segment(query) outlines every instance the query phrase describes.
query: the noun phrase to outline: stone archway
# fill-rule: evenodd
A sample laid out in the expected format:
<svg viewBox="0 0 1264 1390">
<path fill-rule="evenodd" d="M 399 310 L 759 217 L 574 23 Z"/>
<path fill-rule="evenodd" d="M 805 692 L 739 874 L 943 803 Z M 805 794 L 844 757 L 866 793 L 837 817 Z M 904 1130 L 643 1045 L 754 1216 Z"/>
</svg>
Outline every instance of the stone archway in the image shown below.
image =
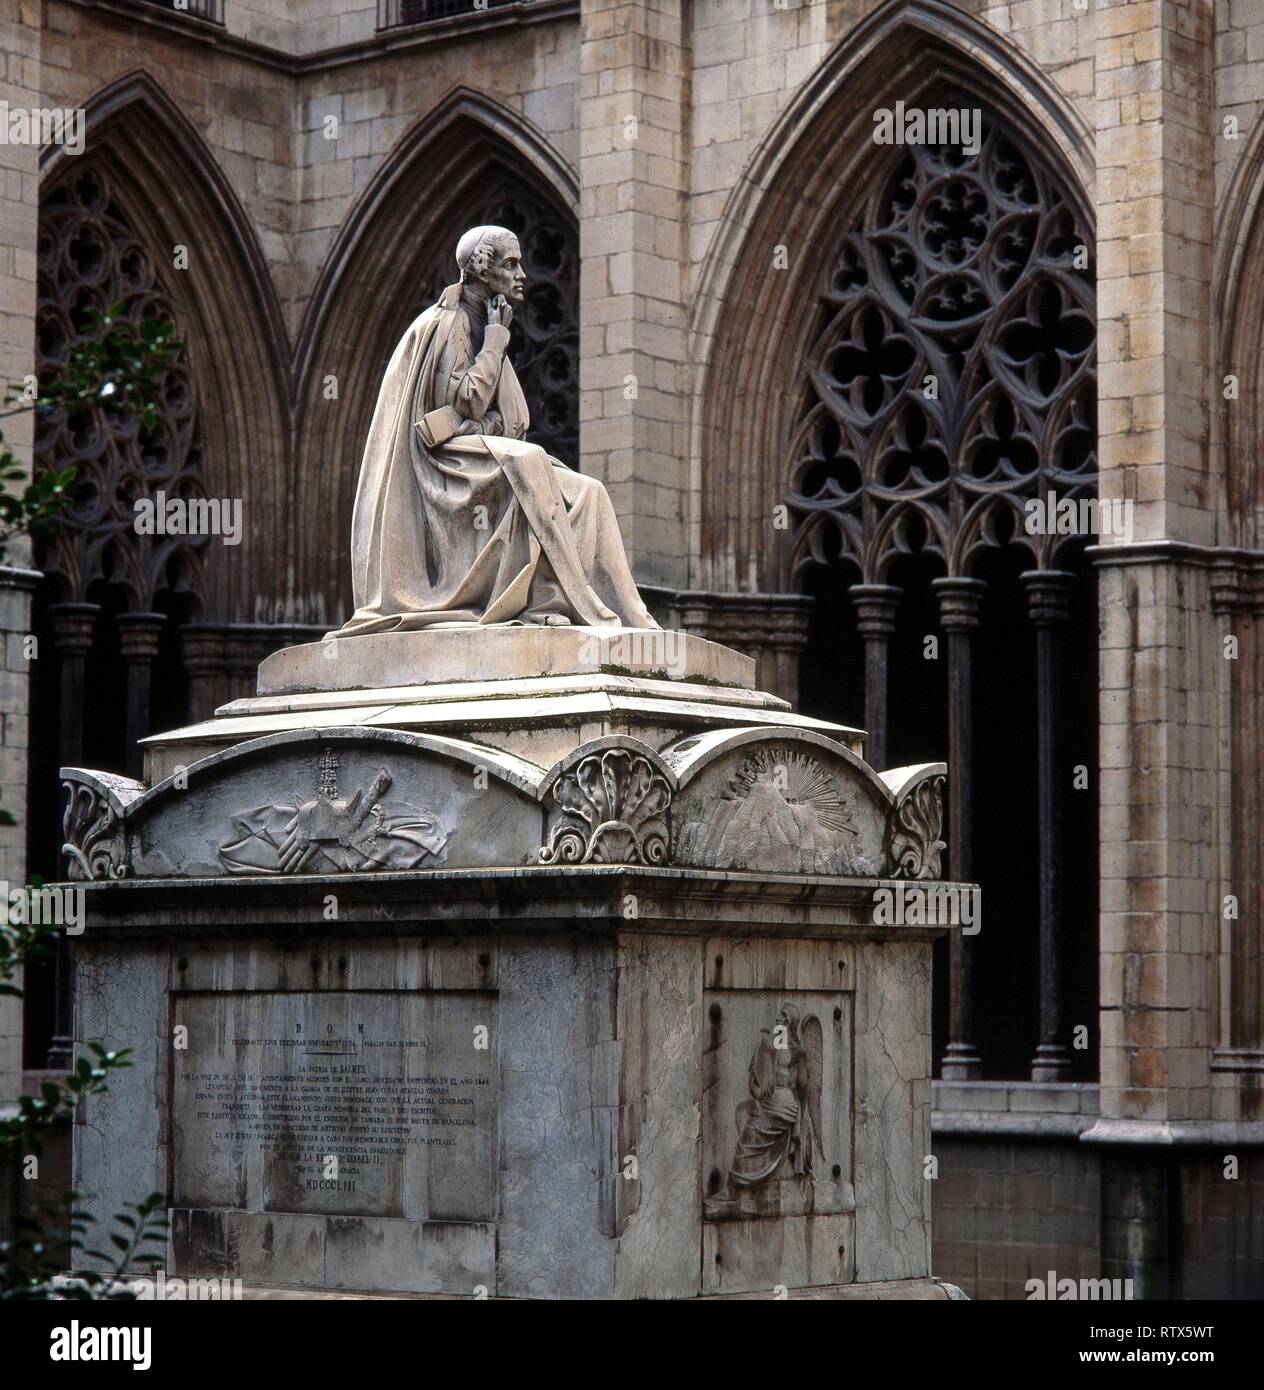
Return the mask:
<svg viewBox="0 0 1264 1390">
<path fill-rule="evenodd" d="M 1264 132 L 1256 128 L 1243 150 L 1224 196 L 1216 229 L 1215 299 L 1212 317 L 1217 363 L 1211 425 L 1213 476 L 1216 493 L 1216 547 L 1208 553 L 1210 598 L 1222 660 L 1218 661 L 1220 775 L 1228 803 L 1218 828 L 1220 930 L 1216 944 L 1217 969 L 1216 1014 L 1209 1030 L 1214 1043 L 1211 1066 L 1214 1084 L 1236 1091 L 1233 1107 L 1244 1121 L 1264 1118 L 1264 1092 L 1258 1079 L 1264 1071 L 1264 846 L 1258 828 L 1264 804 L 1264 766 L 1260 744 L 1264 683 L 1264 470 L 1259 463 L 1264 440 L 1264 415 L 1259 404 L 1264 386 L 1264 261 Z"/>
<path fill-rule="evenodd" d="M 456 279 L 452 258 L 457 238 L 471 220 L 503 218 L 525 236 L 524 259 L 532 284 L 522 321 L 515 324 L 519 368 L 532 412 L 534 438 L 568 462 L 575 462 L 578 337 L 578 186 L 573 173 L 528 123 L 485 96 L 458 89 L 407 133 L 363 193 L 342 228 L 315 288 L 299 338 L 296 374 L 296 509 L 304 519 L 296 565 L 305 592 L 327 596 L 331 615 L 348 589 L 346 547 L 359 463 L 384 367 L 409 322 L 433 301 L 434 289 Z M 327 394 L 330 378 L 336 381 L 337 401 Z"/>
<path fill-rule="evenodd" d="M 795 593 L 807 568 L 850 562 L 854 582 L 833 594 L 850 612 L 851 651 L 863 655 L 864 720 L 877 764 L 889 762 L 890 662 L 931 628 L 945 650 L 952 874 L 1002 886 L 1002 850 L 976 858 L 975 799 L 987 800 L 986 815 L 1032 821 L 1026 883 L 1040 885 L 1029 904 L 1006 903 L 1012 938 L 1025 944 L 1031 1003 L 1021 1020 L 1033 1080 L 1070 1079 L 1068 961 L 1096 958 L 1096 792 L 1069 802 L 1068 728 L 1077 764 L 1096 765 L 1095 585 L 1081 555 L 1090 535 L 1026 534 L 1024 505 L 1055 488 L 1069 504 L 1096 498 L 1095 311 L 1092 215 L 1081 183 L 1088 138 L 1045 79 L 998 38 L 934 2 L 886 5 L 851 35 L 763 146 L 746 179 L 765 193 L 736 190 L 707 273 L 695 328 L 695 353 L 707 358 L 693 420 L 701 472 L 700 571 L 714 586 Z M 1039 769 L 1031 805 L 1015 807 L 974 735 L 996 689 L 1030 706 L 1030 737 L 1014 753 Z M 1005 951 L 993 938 L 952 944 L 945 1077 L 967 1080 L 982 1076 L 974 979 L 977 952 Z M 900 149 L 875 144 L 873 116 L 898 91 L 907 110 L 978 109 L 984 124 L 977 151 L 944 141 Z M 1031 648 L 1017 689 L 978 659 L 994 623 Z M 1096 971 L 1074 975 L 1076 1019 L 1096 1017 Z M 1084 860 L 1068 876 L 1066 838 L 1073 835 Z M 1011 1076 L 1024 1065 L 1010 1056 L 1000 1064 Z M 906 587 L 925 591 L 910 611 Z M 848 678 L 830 653 L 834 681 Z M 998 569 L 985 555 L 1012 557 Z M 1074 905 L 1074 947 L 1066 922 Z M 809 711 L 840 718 L 837 707 Z"/>
<path fill-rule="evenodd" d="M 200 135 L 156 81 L 140 72 L 108 85 L 86 104 L 87 153 L 72 157 L 53 145 L 41 162 L 37 363 L 41 374 L 56 370 L 70 342 L 85 331 L 87 310 L 119 306 L 132 321 L 172 319 L 185 347 L 164 375 L 154 424 L 117 418 L 103 402 L 70 414 L 47 412 L 36 422 L 36 468 L 78 469 L 78 496 L 67 517 L 39 557 L 46 575 L 35 602 L 34 627 L 48 656 L 33 665 L 28 862 L 34 872 L 59 877 L 59 767 L 90 760 L 119 771 L 139 772 L 138 740 L 152 732 L 151 719 L 177 724 L 187 718 L 188 687 L 196 659 L 187 624 L 195 615 L 227 621 L 253 618 L 256 586 L 280 581 L 287 547 L 285 337 L 271 284 L 250 224 Z M 245 522 L 233 565 L 220 560 L 212 537 L 141 534 L 136 527 L 135 501 L 214 499 L 238 503 Z M 52 1009 L 31 1008 L 34 1024 L 51 1012 L 52 1064 L 66 1063 L 70 1032 L 68 976 L 63 942 L 56 962 Z M 30 1060 L 41 1061 L 47 1038 L 37 1039 Z"/>
</svg>

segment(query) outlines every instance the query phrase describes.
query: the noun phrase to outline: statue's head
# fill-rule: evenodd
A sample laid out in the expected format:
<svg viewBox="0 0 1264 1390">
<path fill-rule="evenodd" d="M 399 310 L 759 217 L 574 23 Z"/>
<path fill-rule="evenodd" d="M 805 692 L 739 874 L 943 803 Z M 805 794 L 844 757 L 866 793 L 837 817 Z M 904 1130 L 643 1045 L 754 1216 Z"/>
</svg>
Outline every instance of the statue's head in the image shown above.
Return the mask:
<svg viewBox="0 0 1264 1390">
<path fill-rule="evenodd" d="M 502 294 L 512 303 L 521 303 L 527 278 L 521 264 L 521 251 L 516 235 L 505 228 L 494 226 L 480 226 L 471 229 L 462 236 L 456 248 L 456 258 L 463 282 L 482 285 L 490 295 Z"/>
<path fill-rule="evenodd" d="M 788 1037 L 792 1042 L 797 1043 L 799 1038 L 800 1011 L 793 1005 L 787 1003 L 783 1005 L 778 1021 L 786 1027 Z"/>
</svg>

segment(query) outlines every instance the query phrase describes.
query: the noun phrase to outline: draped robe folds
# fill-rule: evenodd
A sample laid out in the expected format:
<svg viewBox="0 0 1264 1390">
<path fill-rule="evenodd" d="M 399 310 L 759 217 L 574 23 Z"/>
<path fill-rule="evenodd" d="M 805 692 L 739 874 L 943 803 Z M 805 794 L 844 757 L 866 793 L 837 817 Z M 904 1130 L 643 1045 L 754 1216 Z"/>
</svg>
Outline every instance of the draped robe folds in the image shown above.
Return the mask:
<svg viewBox="0 0 1264 1390">
<path fill-rule="evenodd" d="M 656 628 L 630 573 L 614 509 L 602 484 L 570 470 L 524 439 L 529 420 L 525 397 L 505 351 L 509 331 L 497 324 L 484 328 L 455 285 L 414 321 L 393 353 L 381 387 L 364 454 L 353 515 L 352 556 L 355 614 L 333 637 L 440 626 L 540 623 L 553 614 L 583 626 Z M 465 419 L 455 438 L 427 447 L 416 426 L 425 415 L 450 405 Z M 481 350 L 472 340 L 482 332 Z"/>
<path fill-rule="evenodd" d="M 805 1106 L 807 1079 L 802 1049 L 775 1049 L 764 1036 L 751 1059 L 748 1075 L 751 1098 L 738 1107 L 739 1134 L 729 1179 L 730 1189 L 755 1186 L 774 1176 L 788 1157 L 793 1158 L 793 1173 L 802 1176 L 810 1167 L 811 1121 Z"/>
</svg>

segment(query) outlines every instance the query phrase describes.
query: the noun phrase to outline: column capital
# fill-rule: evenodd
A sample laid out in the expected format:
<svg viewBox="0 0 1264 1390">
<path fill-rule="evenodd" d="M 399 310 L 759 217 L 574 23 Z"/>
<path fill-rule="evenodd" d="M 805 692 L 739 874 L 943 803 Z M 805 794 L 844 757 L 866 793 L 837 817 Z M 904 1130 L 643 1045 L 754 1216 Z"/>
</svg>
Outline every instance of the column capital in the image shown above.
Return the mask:
<svg viewBox="0 0 1264 1390">
<path fill-rule="evenodd" d="M 962 576 L 933 579 L 931 587 L 938 598 L 941 624 L 947 632 L 972 632 L 979 626 L 979 609 L 987 587 L 984 581 Z"/>
<path fill-rule="evenodd" d="M 115 620 L 119 634 L 121 654 L 126 662 L 152 662 L 158 654 L 160 638 L 166 619 L 164 614 L 153 612 L 130 612 L 119 615 Z"/>
<path fill-rule="evenodd" d="M 200 624 L 185 624 L 178 629 L 185 668 L 191 676 L 206 676 L 222 671 L 224 659 L 224 634 L 221 628 Z"/>
<path fill-rule="evenodd" d="M 1244 565 L 1226 557 L 1213 561 L 1209 576 L 1209 588 L 1212 611 L 1219 616 L 1228 616 L 1236 612 L 1257 612 L 1264 608 L 1264 569 L 1253 563 Z"/>
<path fill-rule="evenodd" d="M 1069 621 L 1071 596 L 1077 577 L 1073 572 L 1051 570 L 1023 571 L 1020 577 L 1026 587 L 1030 616 L 1036 626 L 1060 626 Z"/>
<path fill-rule="evenodd" d="M 53 625 L 55 646 L 62 655 L 85 655 L 91 647 L 96 620 L 102 611 L 100 605 L 87 603 L 57 603 L 49 606 L 46 611 Z"/>
<path fill-rule="evenodd" d="M 903 591 L 896 586 L 881 584 L 856 584 L 849 587 L 848 592 L 855 606 L 858 631 L 862 638 L 889 638 L 894 635 L 896 614 Z"/>
</svg>

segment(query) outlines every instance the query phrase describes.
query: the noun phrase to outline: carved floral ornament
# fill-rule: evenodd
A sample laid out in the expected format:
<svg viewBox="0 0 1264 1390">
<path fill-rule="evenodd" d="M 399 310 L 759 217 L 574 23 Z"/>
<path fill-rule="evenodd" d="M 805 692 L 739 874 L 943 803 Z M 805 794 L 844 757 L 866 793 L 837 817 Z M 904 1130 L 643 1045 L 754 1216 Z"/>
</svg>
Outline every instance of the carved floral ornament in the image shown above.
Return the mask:
<svg viewBox="0 0 1264 1390">
<path fill-rule="evenodd" d="M 173 779 L 150 789 L 129 778 L 68 768 L 63 846 L 69 878 L 86 880 L 219 873 L 242 876 L 432 870 L 447 867 L 449 848 L 460 849 L 460 865 L 510 868 L 528 861 L 557 866 L 619 864 L 870 878 L 936 879 L 941 875 L 943 764 L 929 764 L 878 777 L 812 746 L 752 745 L 713 748 L 682 772 L 645 744 L 604 740 L 582 747 L 535 782 L 517 762 L 512 773 L 525 840 L 541 847 L 514 851 L 527 857 L 497 860 L 496 840 L 484 840 L 486 803 L 482 792 L 461 803 L 434 798 L 437 788 L 424 764 L 390 759 L 339 786 L 339 755 L 332 747 L 291 742 L 261 783 L 282 793 L 244 806 L 231 800 L 192 835 L 185 813 L 191 796 L 217 807 L 215 782 L 234 773 L 238 757 L 218 755 L 190 768 L 177 789 Z M 488 749 L 469 744 L 471 767 L 487 762 Z M 306 791 L 290 791 L 312 777 L 313 761 L 320 776 Z M 694 780 L 710 766 L 719 780 Z"/>
<path fill-rule="evenodd" d="M 1091 240 L 1058 184 L 985 111 L 978 153 L 948 146 L 910 146 L 889 177 L 877 181 L 822 279 L 816 328 L 804 365 L 808 396 L 789 450 L 787 501 L 797 520 L 792 564 L 827 563 L 837 551 L 855 561 L 867 583 L 882 582 L 891 558 L 920 549 L 941 557 L 949 574 L 964 574 L 972 551 L 1023 539 L 1023 500 L 1053 492 L 1071 499 L 1096 492 L 1095 309 Z M 1040 565 L 1050 562 L 1058 537 L 1039 537 L 1033 547 Z"/>
<path fill-rule="evenodd" d="M 123 826 L 107 793 L 98 785 L 65 779 L 63 786 L 67 793 L 67 802 L 63 816 L 63 852 L 65 856 L 67 877 L 72 880 L 92 881 L 122 878 L 127 874 Z M 98 774 L 102 781 L 111 780 L 131 787 L 129 779 L 119 778 L 109 779 L 109 774 Z"/>
<path fill-rule="evenodd" d="M 889 824 L 888 851 L 892 877 L 922 880 L 937 880 L 942 877 L 941 854 L 947 843 L 941 838 L 943 826 L 942 794 L 945 781 L 944 775 L 934 775 L 915 782 L 901 797 L 893 810 Z"/>
</svg>

